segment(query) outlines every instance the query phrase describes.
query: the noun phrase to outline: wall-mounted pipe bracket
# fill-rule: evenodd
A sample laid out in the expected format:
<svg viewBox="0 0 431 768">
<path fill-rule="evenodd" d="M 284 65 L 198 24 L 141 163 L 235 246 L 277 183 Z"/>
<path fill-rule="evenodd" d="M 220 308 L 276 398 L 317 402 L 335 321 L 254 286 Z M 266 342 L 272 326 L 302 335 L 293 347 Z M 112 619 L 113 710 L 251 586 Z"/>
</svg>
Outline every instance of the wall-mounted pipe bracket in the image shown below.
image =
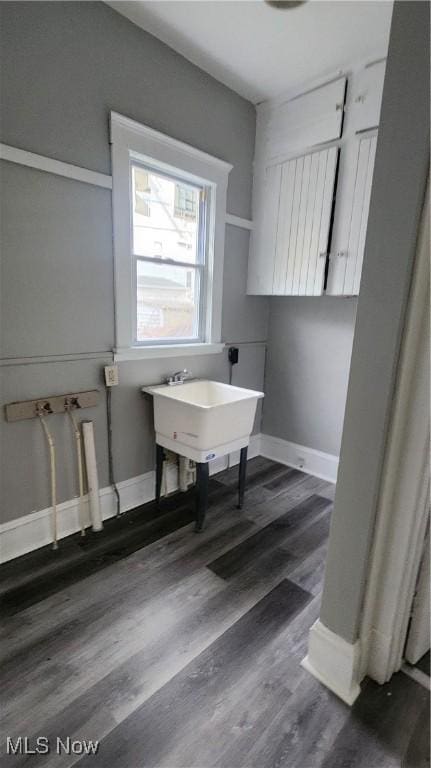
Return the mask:
<svg viewBox="0 0 431 768">
<path fill-rule="evenodd" d="M 78 409 L 92 407 L 96 406 L 99 402 L 100 394 L 99 390 L 92 390 L 82 392 L 51 396 L 25 401 L 21 401 L 10 403 L 5 406 L 6 420 L 9 422 L 39 417 L 40 415 L 63 414 L 73 409 Z"/>
</svg>

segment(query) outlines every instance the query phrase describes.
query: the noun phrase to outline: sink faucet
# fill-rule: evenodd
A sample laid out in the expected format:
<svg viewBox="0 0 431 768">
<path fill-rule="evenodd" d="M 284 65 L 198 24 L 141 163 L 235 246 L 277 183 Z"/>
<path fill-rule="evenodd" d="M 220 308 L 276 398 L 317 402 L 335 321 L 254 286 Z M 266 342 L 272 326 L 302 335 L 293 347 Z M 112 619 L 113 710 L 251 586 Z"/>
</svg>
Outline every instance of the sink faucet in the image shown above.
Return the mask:
<svg viewBox="0 0 431 768">
<path fill-rule="evenodd" d="M 185 368 L 184 370 L 176 372 L 169 376 L 166 380 L 168 385 L 176 385 L 183 384 L 185 380 L 191 378 L 192 374 Z"/>
</svg>

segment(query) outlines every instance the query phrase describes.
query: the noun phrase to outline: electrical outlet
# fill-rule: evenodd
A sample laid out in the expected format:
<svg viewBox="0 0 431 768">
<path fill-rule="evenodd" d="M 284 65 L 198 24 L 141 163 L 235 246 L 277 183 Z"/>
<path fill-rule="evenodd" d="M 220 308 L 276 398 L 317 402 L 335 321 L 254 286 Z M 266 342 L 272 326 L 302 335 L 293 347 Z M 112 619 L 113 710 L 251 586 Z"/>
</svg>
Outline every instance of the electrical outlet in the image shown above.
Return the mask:
<svg viewBox="0 0 431 768">
<path fill-rule="evenodd" d="M 297 463 L 299 468 L 303 468 L 305 464 L 305 458 L 300 456 L 298 456 L 297 459 Z"/>
<path fill-rule="evenodd" d="M 105 381 L 106 386 L 109 387 L 115 386 L 119 384 L 119 380 L 118 367 L 117 365 L 113 365 L 104 367 Z"/>
</svg>

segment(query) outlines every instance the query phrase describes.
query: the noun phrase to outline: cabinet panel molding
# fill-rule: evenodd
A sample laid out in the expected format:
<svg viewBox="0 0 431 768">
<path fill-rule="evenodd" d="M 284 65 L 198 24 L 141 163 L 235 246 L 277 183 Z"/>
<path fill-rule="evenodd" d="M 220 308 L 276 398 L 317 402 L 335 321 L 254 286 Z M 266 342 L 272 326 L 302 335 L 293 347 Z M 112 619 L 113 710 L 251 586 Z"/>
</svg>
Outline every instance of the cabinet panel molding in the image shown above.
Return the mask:
<svg viewBox="0 0 431 768">
<path fill-rule="evenodd" d="M 314 153 L 310 159 L 310 169 L 308 191 L 306 206 L 303 243 L 299 276 L 299 281 L 298 292 L 301 296 L 306 294 L 307 279 L 311 257 L 311 239 L 313 227 L 316 212 L 315 208 L 316 196 L 316 188 L 319 164 L 319 158 L 318 153 Z"/>
<path fill-rule="evenodd" d="M 319 153 L 318 173 L 317 178 L 313 221 L 311 231 L 310 253 L 308 261 L 308 265 L 307 278 L 305 288 L 305 295 L 315 295 L 316 290 L 321 291 L 321 287 L 318 275 L 320 267 L 319 260 L 324 258 L 319 255 L 327 249 L 325 247 L 321 250 L 321 243 L 322 239 L 321 232 L 321 224 L 323 203 L 325 192 L 325 186 L 327 171 L 328 157 L 327 153 Z"/>
<path fill-rule="evenodd" d="M 289 252 L 290 235 L 292 227 L 292 218 L 294 199 L 295 180 L 297 169 L 297 160 L 295 159 L 284 164 L 282 168 L 279 209 L 280 213 L 278 225 L 276 248 L 273 290 L 273 295 L 284 295 L 286 287 Z"/>
<path fill-rule="evenodd" d="M 291 293 L 294 295 L 299 295 L 299 281 L 302 263 L 305 255 L 304 244 L 304 240 L 306 224 L 306 219 L 308 203 L 308 199 L 310 195 L 310 181 L 311 155 L 305 155 L 304 160 L 303 170 L 300 190 L 298 191 L 299 195 L 299 207 L 298 226 L 296 235 L 295 256 L 293 275 L 293 280 Z"/>
<path fill-rule="evenodd" d="M 293 290 L 293 286 L 296 252 L 298 233 L 302 183 L 304 167 L 304 158 L 301 157 L 296 160 L 296 171 L 292 193 L 293 201 L 291 215 L 291 220 L 289 228 L 289 242 L 283 247 L 287 248 L 287 261 L 286 280 L 284 285 L 280 291 L 285 295 L 291 294 Z M 280 213 L 285 216 L 285 210 Z"/>
</svg>

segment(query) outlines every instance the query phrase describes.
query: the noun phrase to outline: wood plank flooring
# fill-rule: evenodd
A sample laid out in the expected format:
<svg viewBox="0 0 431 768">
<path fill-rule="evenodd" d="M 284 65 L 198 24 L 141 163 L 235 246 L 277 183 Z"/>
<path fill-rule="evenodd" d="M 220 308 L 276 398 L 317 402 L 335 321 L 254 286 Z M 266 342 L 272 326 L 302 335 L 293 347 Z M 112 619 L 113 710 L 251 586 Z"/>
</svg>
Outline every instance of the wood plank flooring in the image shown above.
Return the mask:
<svg viewBox="0 0 431 768">
<path fill-rule="evenodd" d="M 57 553 L 46 548 L 0 567 L 2 582 L 1 751 L 2 765 L 127 768 L 387 768 L 424 768 L 428 765 L 429 711 L 427 691 L 400 672 L 386 687 L 367 681 L 353 709 L 347 707 L 299 666 L 306 651 L 309 628 L 318 616 L 333 492 L 331 484 L 261 458 L 249 461 L 247 491 L 243 511 L 236 510 L 236 467 L 212 478 L 206 528 L 202 534 L 193 534 L 193 496 L 189 493 L 165 499 L 159 513 L 151 503 L 107 524 L 101 534 L 63 540 Z M 28 736 L 33 747 L 36 736 L 44 735 L 54 747 L 57 737 L 100 740 L 97 755 L 5 755 L 5 737 Z"/>
</svg>

